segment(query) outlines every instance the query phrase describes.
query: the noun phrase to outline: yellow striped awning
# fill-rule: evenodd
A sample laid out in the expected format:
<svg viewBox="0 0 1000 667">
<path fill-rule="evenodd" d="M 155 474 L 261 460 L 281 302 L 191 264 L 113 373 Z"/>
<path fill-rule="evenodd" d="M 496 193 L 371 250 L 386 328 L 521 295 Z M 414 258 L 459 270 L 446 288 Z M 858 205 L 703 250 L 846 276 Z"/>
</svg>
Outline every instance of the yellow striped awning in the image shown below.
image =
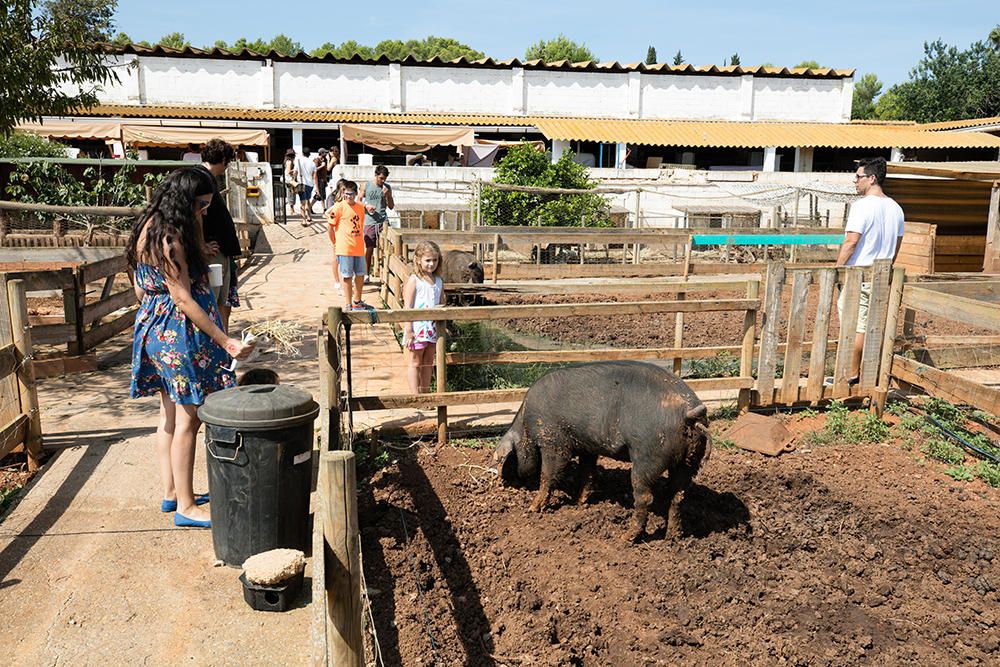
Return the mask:
<svg viewBox="0 0 1000 667">
<path fill-rule="evenodd" d="M 623 142 L 629 144 L 692 147 L 760 148 L 769 147 L 889 148 L 953 148 L 1000 147 L 1000 137 L 982 133 L 945 133 L 920 131 L 913 126 L 818 123 L 782 123 L 760 122 L 620 120 L 609 119 L 537 119 L 532 123 L 549 139 L 604 142 Z"/>
</svg>

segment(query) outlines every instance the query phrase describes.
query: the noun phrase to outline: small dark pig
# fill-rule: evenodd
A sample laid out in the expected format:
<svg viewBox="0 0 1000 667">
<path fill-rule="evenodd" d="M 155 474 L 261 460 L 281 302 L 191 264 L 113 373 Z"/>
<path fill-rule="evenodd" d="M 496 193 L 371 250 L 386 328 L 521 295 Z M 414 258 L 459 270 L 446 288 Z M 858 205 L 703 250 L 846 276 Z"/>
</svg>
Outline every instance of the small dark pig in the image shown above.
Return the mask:
<svg viewBox="0 0 1000 667">
<path fill-rule="evenodd" d="M 538 491 L 529 509 L 540 512 L 547 503 L 552 488 L 574 455 L 579 457 L 580 487 L 577 502 L 583 504 L 589 495 L 591 480 L 599 455 L 630 462 L 634 502 L 634 526 L 627 536 L 634 541 L 645 533 L 649 507 L 653 499 L 652 484 L 668 470 L 667 534 L 670 538 L 679 535 L 679 496 L 689 487 L 702 462 L 709 458 L 711 447 L 706 407 L 688 386 L 672 372 L 648 363 L 629 361 L 611 361 L 575 365 L 549 372 L 530 387 L 512 425 L 495 448 L 494 459 L 506 483 L 539 481 Z"/>
<path fill-rule="evenodd" d="M 442 261 L 442 267 L 441 276 L 444 283 L 482 284 L 484 280 L 484 270 L 482 265 L 476 258 L 474 254 L 470 252 L 453 250 L 445 252 Z M 453 305 L 468 306 L 477 304 L 477 296 L 466 294 L 447 294 L 448 304 Z"/>
<path fill-rule="evenodd" d="M 453 250 L 445 252 L 442 261 L 442 267 L 441 276 L 444 283 L 469 283 L 482 284 L 484 280 L 484 270 L 482 264 L 478 261 L 473 253 Z"/>
</svg>

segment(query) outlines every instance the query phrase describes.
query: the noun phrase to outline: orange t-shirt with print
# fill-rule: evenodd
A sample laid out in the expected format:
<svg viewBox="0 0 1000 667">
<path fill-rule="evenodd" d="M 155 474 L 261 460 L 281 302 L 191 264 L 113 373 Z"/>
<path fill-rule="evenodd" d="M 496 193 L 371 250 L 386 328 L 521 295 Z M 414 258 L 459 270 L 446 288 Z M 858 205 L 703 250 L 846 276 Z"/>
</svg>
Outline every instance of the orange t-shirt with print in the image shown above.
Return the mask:
<svg viewBox="0 0 1000 667">
<path fill-rule="evenodd" d="M 349 205 L 345 200 L 336 204 L 328 214 L 329 220 L 328 224 L 333 227 L 335 236 L 335 253 L 339 256 L 364 256 L 365 248 L 363 233 L 363 225 L 365 209 L 362 204 Z"/>
</svg>

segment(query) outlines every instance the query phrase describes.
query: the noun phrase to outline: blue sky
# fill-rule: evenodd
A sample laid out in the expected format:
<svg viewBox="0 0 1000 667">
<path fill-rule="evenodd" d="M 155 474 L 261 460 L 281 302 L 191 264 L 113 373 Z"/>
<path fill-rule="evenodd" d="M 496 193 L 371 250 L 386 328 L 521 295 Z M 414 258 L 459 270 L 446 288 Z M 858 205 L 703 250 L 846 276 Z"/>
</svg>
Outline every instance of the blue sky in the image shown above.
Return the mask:
<svg viewBox="0 0 1000 667">
<path fill-rule="evenodd" d="M 455 38 L 497 59 L 522 57 L 529 44 L 561 34 L 587 45 L 601 60 L 642 61 L 650 44 L 656 47 L 660 61 L 670 61 L 679 48 L 689 64 L 725 64 L 732 53 L 738 52 L 744 66 L 764 63 L 791 66 L 808 59 L 836 68 L 856 68 L 859 73 L 874 72 L 889 85 L 903 80 L 922 55 L 922 43 L 940 38 L 961 48 L 985 37 L 1000 20 L 998 0 L 905 1 L 893 0 L 811 3 L 774 0 L 764 3 L 719 1 L 713 2 L 594 1 L 556 2 L 515 0 L 486 2 L 447 0 L 360 2 L 266 2 L 262 0 L 171 0 L 166 2 L 119 0 L 118 28 L 137 40 L 155 41 L 167 32 L 182 31 L 194 47 L 210 45 L 219 38 L 231 42 L 243 35 L 251 39 L 285 33 L 309 49 L 328 41 L 338 43 L 351 39 L 371 46 L 383 39 L 417 39 L 430 35 Z"/>
</svg>

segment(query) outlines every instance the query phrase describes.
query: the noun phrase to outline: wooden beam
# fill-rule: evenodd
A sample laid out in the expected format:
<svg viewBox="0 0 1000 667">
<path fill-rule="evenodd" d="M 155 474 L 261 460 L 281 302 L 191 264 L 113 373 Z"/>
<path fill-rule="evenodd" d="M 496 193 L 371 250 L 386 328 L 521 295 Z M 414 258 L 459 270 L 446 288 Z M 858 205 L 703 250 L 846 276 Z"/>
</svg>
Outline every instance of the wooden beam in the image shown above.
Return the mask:
<svg viewBox="0 0 1000 667">
<path fill-rule="evenodd" d="M 794 274 L 788 321 L 787 338 L 788 342 L 784 359 L 782 383 L 782 394 L 788 394 L 792 392 L 792 388 L 798 386 L 800 378 L 803 353 L 802 349 L 803 337 L 805 329 L 805 311 L 811 277 L 810 273 L 800 272 Z"/>
<path fill-rule="evenodd" d="M 12 210 L 61 214 L 88 215 L 103 217 L 132 217 L 140 215 L 144 209 L 140 208 L 120 207 L 61 206 L 57 205 L 40 204 L 8 201 L 0 200 L 0 210 Z"/>
<path fill-rule="evenodd" d="M 778 342 L 778 330 L 781 317 L 782 291 L 785 279 L 785 267 L 781 263 L 773 262 L 768 265 L 764 304 L 765 310 L 763 316 L 761 331 L 761 338 L 758 362 L 758 375 L 757 390 L 762 399 L 769 403 L 773 393 L 775 379 L 776 359 L 776 353 Z"/>
<path fill-rule="evenodd" d="M 988 328 L 1000 331 L 1000 306 L 961 296 L 945 293 L 913 284 L 908 284 L 904 287 L 903 298 L 904 307 L 928 313 L 974 326 Z"/>
<path fill-rule="evenodd" d="M 12 374 L 18 366 L 19 360 L 15 345 L 13 343 L 9 343 L 0 348 L 0 379 L 5 378 Z"/>
<path fill-rule="evenodd" d="M 986 241 L 983 264 L 983 270 L 989 273 L 1000 271 L 1000 181 L 993 183 L 991 191 L 987 222 Z"/>
<path fill-rule="evenodd" d="M 729 299 L 725 300 L 680 301 L 655 301 L 608 303 L 454 307 L 442 307 L 418 309 L 386 310 L 375 310 L 376 322 L 387 323 L 428 320 L 461 321 L 472 321 L 558 317 L 614 315 L 629 315 L 684 312 L 708 312 L 753 310 L 759 307 L 757 301 L 748 299 Z M 351 311 L 344 314 L 352 323 L 371 324 L 370 312 Z"/>
<path fill-rule="evenodd" d="M 76 336 L 75 324 L 53 324 L 49 325 L 32 326 L 33 343 L 38 344 L 55 345 L 64 344 L 74 340 Z"/>
<path fill-rule="evenodd" d="M 12 337 L 19 359 L 23 360 L 16 372 L 21 414 L 27 417 L 27 430 L 24 436 L 24 442 L 28 455 L 28 467 L 32 472 L 40 467 L 43 451 L 42 431 L 36 381 L 32 361 L 33 346 L 31 329 L 28 325 L 28 314 L 25 285 L 20 279 L 7 282 L 7 289 Z"/>
<path fill-rule="evenodd" d="M 893 356 L 891 375 L 908 384 L 919 386 L 930 395 L 954 403 L 971 405 L 993 415 L 1000 414 L 1000 390 L 991 388 L 942 370 L 937 369 L 899 355 Z"/>
<path fill-rule="evenodd" d="M 455 392 L 395 395 L 352 397 L 351 408 L 358 411 L 368 411 L 402 409 L 429 409 L 444 405 L 449 406 L 506 403 L 521 402 L 529 388 L 465 391 Z M 742 389 L 753 387 L 754 381 L 753 377 L 690 379 L 684 381 L 695 392 Z"/>
<path fill-rule="evenodd" d="M 810 401 L 817 402 L 822 401 L 825 378 L 827 342 L 829 331 L 830 318 L 837 271 L 833 269 L 825 269 L 820 272 L 819 277 L 818 299 L 814 323 L 812 344 L 810 354 L 807 388 L 807 395 Z"/>
<path fill-rule="evenodd" d="M 130 309 L 112 320 L 84 332 L 83 337 L 83 346 L 84 350 L 90 349 L 96 346 L 132 326 L 134 322 L 137 307 Z"/>
<path fill-rule="evenodd" d="M 28 417 L 24 414 L 19 414 L 9 423 L 0 430 L 0 459 L 6 456 L 13 450 L 24 443 L 27 435 Z"/>
<path fill-rule="evenodd" d="M 118 310 L 125 307 L 135 305 L 137 300 L 134 290 L 130 288 L 112 295 L 108 298 L 91 304 L 85 305 L 83 309 L 83 321 L 84 325 L 89 325 Z"/>
<path fill-rule="evenodd" d="M 599 278 L 557 279 L 541 281 L 506 281 L 500 284 L 445 283 L 444 288 L 447 294 L 457 293 L 490 295 L 501 294 L 565 294 L 622 293 L 627 292 L 650 293 L 682 291 L 686 292 L 707 291 L 746 290 L 748 282 L 759 282 L 760 278 L 758 274 L 736 274 L 729 276 L 691 276 L 687 278 L 680 276 L 649 279 Z"/>
</svg>

